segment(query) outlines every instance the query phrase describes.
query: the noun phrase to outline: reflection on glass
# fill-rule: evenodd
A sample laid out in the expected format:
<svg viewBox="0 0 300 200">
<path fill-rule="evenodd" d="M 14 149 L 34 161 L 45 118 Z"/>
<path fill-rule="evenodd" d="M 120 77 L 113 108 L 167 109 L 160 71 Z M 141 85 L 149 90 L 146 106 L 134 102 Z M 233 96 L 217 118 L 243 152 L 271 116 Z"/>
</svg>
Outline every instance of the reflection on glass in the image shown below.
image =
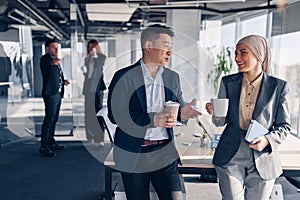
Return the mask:
<svg viewBox="0 0 300 200">
<path fill-rule="evenodd" d="M 9 76 L 11 75 L 12 69 L 10 58 L 7 55 L 2 44 L 0 42 L 0 116 L 1 122 L 0 126 L 2 127 L 6 127 L 7 125 L 7 108 L 8 96 L 9 80 Z"/>
</svg>

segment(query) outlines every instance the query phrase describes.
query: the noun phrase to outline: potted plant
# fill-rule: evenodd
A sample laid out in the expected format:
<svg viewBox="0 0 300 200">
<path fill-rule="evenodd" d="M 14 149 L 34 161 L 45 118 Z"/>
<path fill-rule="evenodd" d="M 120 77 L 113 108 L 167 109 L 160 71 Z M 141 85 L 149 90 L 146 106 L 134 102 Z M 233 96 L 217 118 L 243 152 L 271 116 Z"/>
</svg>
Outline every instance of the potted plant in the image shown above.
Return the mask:
<svg viewBox="0 0 300 200">
<path fill-rule="evenodd" d="M 213 85 L 214 93 L 215 95 L 217 92 L 218 88 L 221 77 L 229 74 L 232 68 L 233 62 L 231 56 L 231 54 L 230 47 L 223 47 L 221 51 L 216 55 L 215 67 L 210 72 L 207 77 L 208 84 L 209 83 Z"/>
<path fill-rule="evenodd" d="M 203 136 L 202 137 L 204 146 L 205 145 L 206 145 L 208 141 L 208 136 L 206 132 L 203 132 Z"/>
<path fill-rule="evenodd" d="M 201 141 L 201 146 L 207 146 L 208 142 L 208 134 L 205 129 L 202 134 Z"/>
</svg>

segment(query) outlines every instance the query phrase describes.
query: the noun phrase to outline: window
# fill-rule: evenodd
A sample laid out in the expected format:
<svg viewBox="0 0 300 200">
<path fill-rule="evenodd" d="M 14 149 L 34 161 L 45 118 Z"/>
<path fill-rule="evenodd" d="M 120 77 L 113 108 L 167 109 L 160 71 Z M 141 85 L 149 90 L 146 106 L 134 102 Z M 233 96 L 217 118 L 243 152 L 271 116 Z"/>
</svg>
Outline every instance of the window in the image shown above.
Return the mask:
<svg viewBox="0 0 300 200">
<path fill-rule="evenodd" d="M 298 49 L 296 45 L 300 43 L 300 32 L 296 32 L 273 37 L 271 38 L 270 43 L 274 45 L 272 49 L 272 54 L 274 65 L 272 70 L 276 76 L 285 80 L 288 82 L 289 90 L 288 102 L 292 127 L 292 132 L 297 133 L 299 116 L 300 89 L 300 59 Z"/>
<path fill-rule="evenodd" d="M 295 44 L 300 43 L 300 31 L 296 32 L 278 35 L 267 39 L 271 49 L 272 59 L 272 71 L 273 75 L 279 78 L 283 79 L 287 81 L 289 86 L 288 103 L 290 114 L 292 128 L 292 132 L 295 133 L 300 132 L 298 127 L 300 111 L 300 79 L 300 58 L 299 53 Z M 244 20 L 239 23 L 232 23 L 223 25 L 221 29 L 222 31 L 221 38 L 222 36 L 221 45 L 222 46 L 235 48 L 235 32 L 237 35 L 237 40 L 243 37 L 251 34 L 255 34 L 260 35 L 266 37 L 267 29 L 267 16 L 268 15 L 264 14 L 260 16 L 255 16 L 252 18 L 248 16 L 246 20 Z M 282 26 L 280 20 L 274 20 L 272 26 L 277 28 Z M 234 62 L 232 73 L 237 72 L 237 67 Z M 237 31 L 242 30 L 239 32 Z"/>
<path fill-rule="evenodd" d="M 267 19 L 267 15 L 265 14 L 263 15 L 249 19 L 246 20 L 242 22 L 242 33 L 241 37 L 248 36 L 246 35 L 254 34 L 264 36 L 266 36 Z"/>
</svg>

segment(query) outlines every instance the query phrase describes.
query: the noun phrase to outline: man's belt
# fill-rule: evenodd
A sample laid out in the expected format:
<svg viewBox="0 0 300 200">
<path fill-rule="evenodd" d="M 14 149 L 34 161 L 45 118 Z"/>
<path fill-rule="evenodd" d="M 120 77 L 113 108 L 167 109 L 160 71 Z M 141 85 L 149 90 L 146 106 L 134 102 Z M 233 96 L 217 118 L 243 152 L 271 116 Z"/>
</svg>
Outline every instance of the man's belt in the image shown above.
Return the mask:
<svg viewBox="0 0 300 200">
<path fill-rule="evenodd" d="M 167 139 L 163 139 L 165 140 L 144 140 L 142 147 L 143 145 L 143 147 L 148 146 L 162 144 L 167 143 L 171 140 Z"/>
</svg>

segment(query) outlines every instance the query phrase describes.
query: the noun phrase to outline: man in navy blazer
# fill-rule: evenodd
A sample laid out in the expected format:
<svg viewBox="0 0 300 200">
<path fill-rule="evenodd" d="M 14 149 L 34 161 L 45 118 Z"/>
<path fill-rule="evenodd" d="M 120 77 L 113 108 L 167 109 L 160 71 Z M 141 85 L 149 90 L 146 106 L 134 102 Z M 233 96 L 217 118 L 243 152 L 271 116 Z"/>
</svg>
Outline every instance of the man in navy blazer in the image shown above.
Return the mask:
<svg viewBox="0 0 300 200">
<path fill-rule="evenodd" d="M 108 116 L 111 121 L 118 126 L 116 129 L 114 141 L 114 158 L 117 169 L 122 172 L 122 178 L 125 189 L 126 196 L 128 200 L 144 200 L 149 199 L 149 184 L 151 182 L 160 200 L 175 199 L 182 199 L 182 195 L 177 166 L 179 157 L 173 141 L 174 137 L 172 127 L 176 126 L 176 120 L 181 121 L 186 121 L 190 118 L 197 117 L 200 113 L 191 108 L 195 101 L 185 105 L 183 98 L 180 83 L 179 75 L 175 72 L 165 67 L 168 63 L 171 53 L 171 38 L 174 34 L 172 30 L 168 27 L 156 24 L 148 27 L 142 32 L 141 39 L 141 44 L 143 53 L 143 57 L 133 65 L 122 69 L 116 72 L 109 87 L 108 100 Z M 164 112 L 164 102 L 168 101 L 178 102 L 181 108 L 178 113 L 178 118 L 173 114 Z"/>
<path fill-rule="evenodd" d="M 47 157 L 52 157 L 57 156 L 53 150 L 60 150 L 65 148 L 65 146 L 57 144 L 54 138 L 55 127 L 59 116 L 59 112 L 61 104 L 61 99 L 64 93 L 64 85 L 68 85 L 69 81 L 64 79 L 63 72 L 60 65 L 60 60 L 61 59 L 57 58 L 58 52 L 58 43 L 55 39 L 51 39 L 45 42 L 45 46 L 46 50 L 46 54 L 41 57 L 40 63 L 40 67 L 42 75 L 43 81 L 42 96 L 44 101 L 45 107 L 45 115 L 42 126 L 41 135 L 41 146 L 39 152 L 43 155 Z"/>
</svg>

